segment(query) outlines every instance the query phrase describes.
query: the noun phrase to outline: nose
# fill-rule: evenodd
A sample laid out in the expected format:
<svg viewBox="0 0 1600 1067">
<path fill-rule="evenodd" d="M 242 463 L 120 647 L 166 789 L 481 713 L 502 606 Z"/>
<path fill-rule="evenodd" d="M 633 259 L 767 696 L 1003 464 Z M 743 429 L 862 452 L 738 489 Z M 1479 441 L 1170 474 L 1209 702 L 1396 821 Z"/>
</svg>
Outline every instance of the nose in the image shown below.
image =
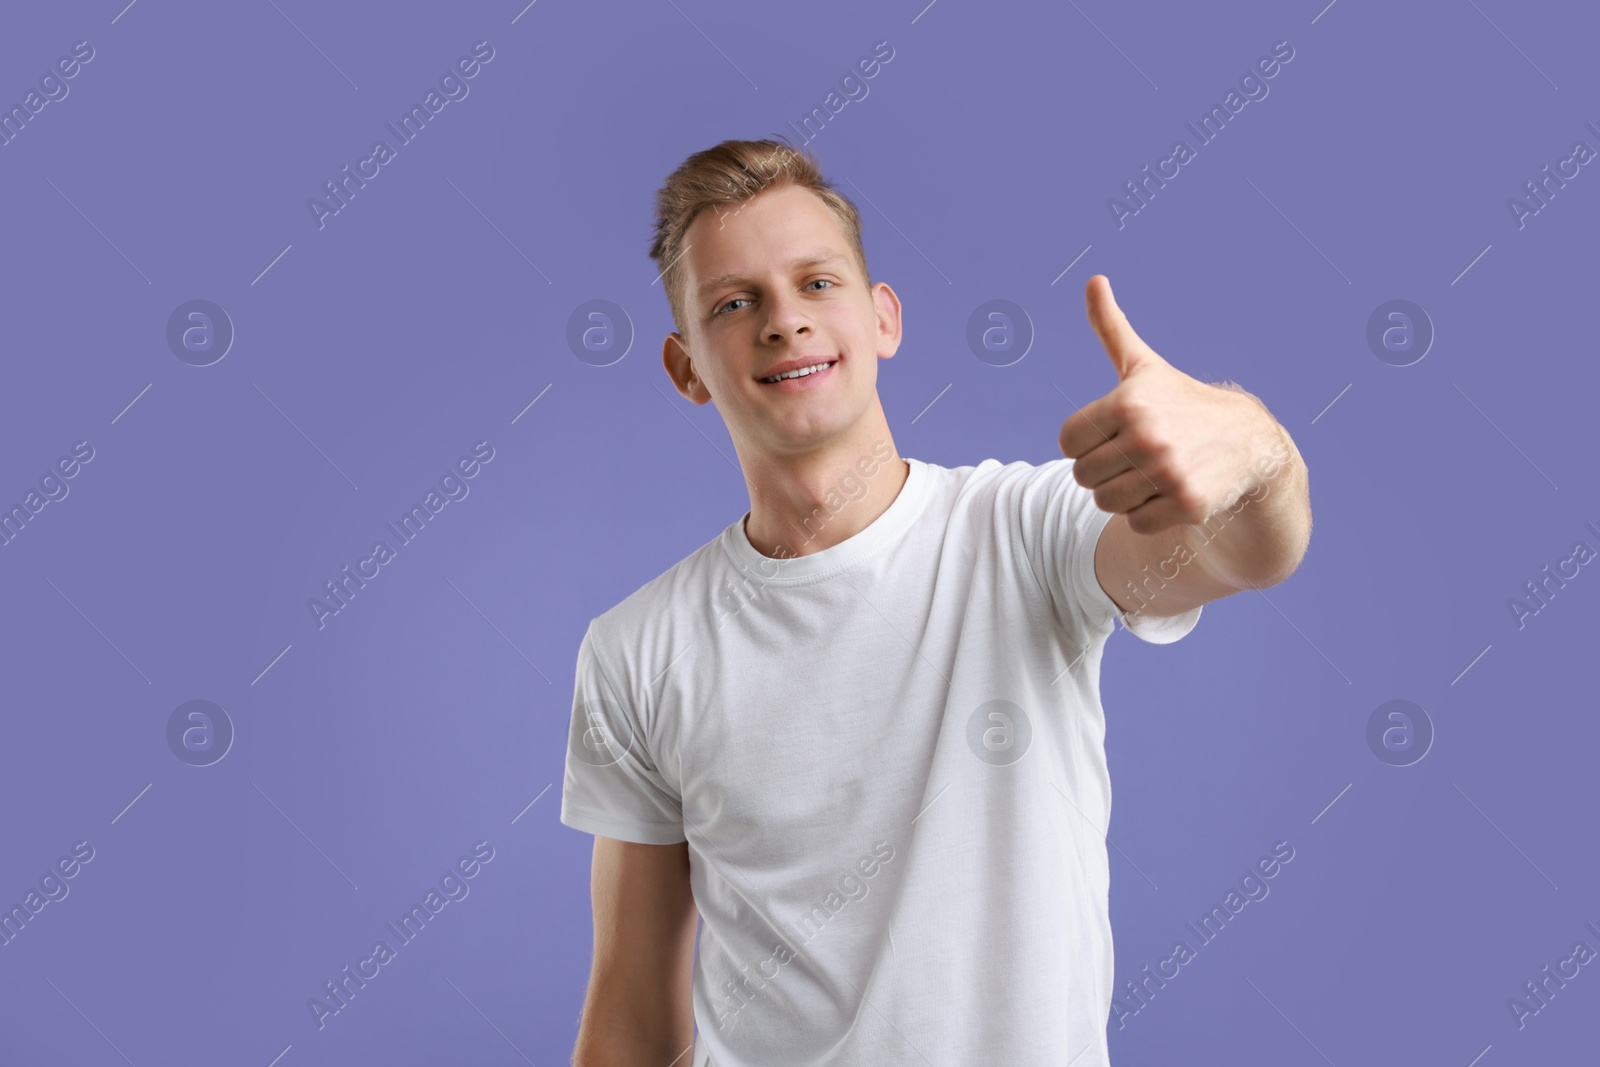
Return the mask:
<svg viewBox="0 0 1600 1067">
<path fill-rule="evenodd" d="M 781 294 L 772 296 L 767 305 L 768 314 L 763 333 L 767 342 L 780 342 L 788 338 L 796 338 L 808 335 L 814 331 L 803 303 L 796 294 Z"/>
</svg>

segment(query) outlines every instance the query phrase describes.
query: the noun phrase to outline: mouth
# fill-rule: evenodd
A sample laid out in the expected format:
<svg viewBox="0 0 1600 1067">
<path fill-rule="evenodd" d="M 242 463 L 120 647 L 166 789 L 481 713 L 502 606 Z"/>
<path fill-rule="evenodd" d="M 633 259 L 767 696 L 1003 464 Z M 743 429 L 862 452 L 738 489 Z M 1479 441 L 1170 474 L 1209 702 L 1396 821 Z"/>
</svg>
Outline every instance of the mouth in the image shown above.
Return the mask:
<svg viewBox="0 0 1600 1067">
<path fill-rule="evenodd" d="M 814 387 L 820 380 L 830 377 L 838 359 L 822 363 L 816 364 L 786 375 L 758 380 L 764 385 L 787 391 L 792 391 Z"/>
</svg>

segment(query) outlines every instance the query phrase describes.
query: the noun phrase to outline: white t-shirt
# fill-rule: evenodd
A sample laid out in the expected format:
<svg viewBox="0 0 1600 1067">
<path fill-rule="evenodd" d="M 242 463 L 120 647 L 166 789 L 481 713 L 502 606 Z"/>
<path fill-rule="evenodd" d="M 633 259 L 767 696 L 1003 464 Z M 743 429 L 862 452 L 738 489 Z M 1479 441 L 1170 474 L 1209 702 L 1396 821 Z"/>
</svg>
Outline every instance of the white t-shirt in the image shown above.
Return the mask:
<svg viewBox="0 0 1600 1067">
<path fill-rule="evenodd" d="M 1113 966 L 1106 843 L 1111 801 L 1098 682 L 1102 648 L 1117 619 L 1144 641 L 1166 644 L 1190 632 L 1200 615 L 1124 617 L 1094 576 L 1094 544 L 1110 517 L 1072 477 L 1072 461 L 984 463 L 951 469 L 907 457 L 908 479 L 889 508 L 861 532 L 827 549 L 781 561 L 757 552 L 739 521 L 591 623 L 580 645 L 560 820 L 576 830 L 639 843 L 689 843 L 692 891 L 703 921 L 692 988 L 697 1037 L 691 1067 L 775 1067 L 779 1065 L 1010 1064 L 1105 1067 Z"/>
</svg>

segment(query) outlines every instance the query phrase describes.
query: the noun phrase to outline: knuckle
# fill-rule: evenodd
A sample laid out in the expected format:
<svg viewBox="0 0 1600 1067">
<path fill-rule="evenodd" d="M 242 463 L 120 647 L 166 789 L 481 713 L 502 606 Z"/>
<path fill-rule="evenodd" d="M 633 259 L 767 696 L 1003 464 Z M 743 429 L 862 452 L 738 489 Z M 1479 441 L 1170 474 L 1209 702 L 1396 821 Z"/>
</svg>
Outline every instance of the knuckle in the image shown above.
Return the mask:
<svg viewBox="0 0 1600 1067">
<path fill-rule="evenodd" d="M 1160 486 L 1182 487 L 1179 465 L 1170 453 L 1158 452 L 1153 454 L 1149 454 L 1144 468 L 1152 480 Z"/>
<path fill-rule="evenodd" d="M 1173 442 L 1166 438 L 1146 434 L 1143 440 L 1144 448 L 1152 463 L 1169 469 L 1174 463 L 1177 457 L 1177 451 Z"/>
</svg>

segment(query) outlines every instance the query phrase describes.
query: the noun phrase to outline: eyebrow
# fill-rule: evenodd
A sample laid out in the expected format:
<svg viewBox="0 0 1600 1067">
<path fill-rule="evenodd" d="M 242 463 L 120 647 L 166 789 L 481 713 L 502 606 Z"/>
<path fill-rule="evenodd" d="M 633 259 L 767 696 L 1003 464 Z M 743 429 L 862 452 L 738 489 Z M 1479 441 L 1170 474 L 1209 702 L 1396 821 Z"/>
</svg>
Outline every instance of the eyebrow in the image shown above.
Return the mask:
<svg viewBox="0 0 1600 1067">
<path fill-rule="evenodd" d="M 835 262 L 847 262 L 846 257 L 836 251 L 829 249 L 818 249 L 793 259 L 786 265 L 788 269 L 793 270 Z M 736 282 L 744 282 L 749 280 L 745 275 L 738 272 L 729 272 L 709 279 L 697 286 L 697 296 L 704 297 L 712 291 Z"/>
</svg>

